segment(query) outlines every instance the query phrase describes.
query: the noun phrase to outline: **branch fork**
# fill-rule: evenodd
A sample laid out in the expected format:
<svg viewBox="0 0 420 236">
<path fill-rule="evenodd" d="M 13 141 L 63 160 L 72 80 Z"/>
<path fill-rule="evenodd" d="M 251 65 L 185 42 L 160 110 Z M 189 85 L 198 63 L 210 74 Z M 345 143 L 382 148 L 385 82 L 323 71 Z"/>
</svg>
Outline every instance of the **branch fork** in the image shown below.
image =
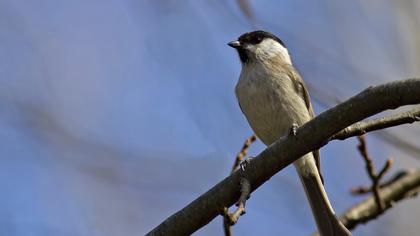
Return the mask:
<svg viewBox="0 0 420 236">
<path fill-rule="evenodd" d="M 245 214 L 246 213 L 245 204 L 246 206 L 246 201 L 250 196 L 251 187 L 249 181 L 245 178 L 241 178 L 240 183 L 240 190 L 241 194 L 237 204 L 237 208 L 233 213 L 229 213 L 227 207 L 224 208 L 224 221 L 226 225 L 226 223 L 230 226 L 236 224 L 240 216 Z"/>
<path fill-rule="evenodd" d="M 378 208 L 379 212 L 383 212 L 386 207 L 379 193 L 380 187 L 380 182 L 384 175 L 389 170 L 393 163 L 392 159 L 388 159 L 385 164 L 382 168 L 378 175 L 376 173 L 373 164 L 373 160 L 369 156 L 367 149 L 365 137 L 364 135 L 358 137 L 359 142 L 358 149 L 366 164 L 366 170 L 372 182 L 372 186 L 370 188 L 364 187 L 355 188 L 357 189 L 352 193 L 372 191 Z"/>
<path fill-rule="evenodd" d="M 225 234 L 227 236 L 231 236 L 232 234 L 231 227 L 238 222 L 240 216 L 246 213 L 245 207 L 246 201 L 250 197 L 251 187 L 250 182 L 244 176 L 246 166 L 250 164 L 252 157 L 248 157 L 244 162 L 243 160 L 247 154 L 249 148 L 252 143 L 256 141 L 256 135 L 252 135 L 247 139 L 246 139 L 240 151 L 237 155 L 234 163 L 232 167 L 231 174 L 238 170 L 241 171 L 242 176 L 239 181 L 240 187 L 240 191 L 241 195 L 236 205 L 237 209 L 233 213 L 229 213 L 228 207 L 224 207 L 223 212 L 223 216 L 224 218 L 223 223 Z"/>
</svg>

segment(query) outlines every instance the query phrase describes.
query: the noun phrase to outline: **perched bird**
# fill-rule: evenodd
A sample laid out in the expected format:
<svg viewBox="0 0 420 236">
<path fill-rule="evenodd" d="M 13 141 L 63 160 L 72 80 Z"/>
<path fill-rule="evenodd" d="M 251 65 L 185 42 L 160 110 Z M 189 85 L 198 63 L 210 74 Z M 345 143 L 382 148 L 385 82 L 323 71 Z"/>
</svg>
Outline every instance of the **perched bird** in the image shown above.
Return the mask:
<svg viewBox="0 0 420 236">
<path fill-rule="evenodd" d="M 281 137 L 290 134 L 295 134 L 297 128 L 313 118 L 314 114 L 307 88 L 304 82 L 292 63 L 291 58 L 285 45 L 280 39 L 271 33 L 259 30 L 243 34 L 236 40 L 227 44 L 236 49 L 239 55 L 242 66 L 241 73 L 235 89 L 236 95 L 241 109 L 252 129 L 265 145 L 270 145 Z M 351 235 L 350 231 L 337 219 L 325 191 L 319 170 L 319 151 L 307 154 L 293 163 L 299 175 L 311 207 L 320 235 Z"/>
</svg>

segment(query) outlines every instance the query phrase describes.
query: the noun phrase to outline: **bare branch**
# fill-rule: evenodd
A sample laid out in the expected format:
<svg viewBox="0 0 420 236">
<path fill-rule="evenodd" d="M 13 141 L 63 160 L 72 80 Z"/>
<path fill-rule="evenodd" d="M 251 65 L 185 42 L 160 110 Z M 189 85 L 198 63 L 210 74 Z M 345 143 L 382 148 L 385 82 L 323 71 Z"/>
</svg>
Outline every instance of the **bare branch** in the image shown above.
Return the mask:
<svg viewBox="0 0 420 236">
<path fill-rule="evenodd" d="M 385 184 L 383 186 L 379 191 L 381 197 L 385 207 L 383 211 L 381 211 L 377 208 L 377 204 L 374 196 L 369 197 L 361 202 L 356 204 L 350 208 L 343 214 L 339 218 L 342 223 L 350 230 L 353 230 L 357 225 L 366 223 L 377 218 L 391 208 L 398 202 L 402 200 L 411 198 L 420 192 L 420 170 L 406 170 L 399 172 Z M 311 235 L 319 235 L 317 232 Z"/>
<path fill-rule="evenodd" d="M 379 193 L 379 184 L 381 179 L 389 168 L 390 168 L 392 164 L 392 160 L 388 160 L 378 175 L 376 174 L 373 166 L 373 162 L 368 153 L 365 138 L 363 134 L 362 136 L 358 136 L 359 143 L 358 148 L 366 164 L 366 170 L 372 182 L 372 185 L 370 189 L 372 190 L 375 200 L 376 203 L 379 211 L 383 211 L 385 207 Z M 364 189 L 368 189 L 366 188 L 360 187 L 359 190 Z"/>
<path fill-rule="evenodd" d="M 388 187 L 388 186 L 396 181 L 402 177 L 405 176 L 406 173 L 402 171 L 400 171 L 392 178 L 380 184 L 380 189 L 383 188 Z M 372 191 L 371 186 L 368 187 L 362 186 L 354 188 L 351 190 L 352 194 L 358 194 L 356 195 L 369 193 Z"/>
<path fill-rule="evenodd" d="M 379 138 L 391 145 L 398 148 L 403 151 L 414 156 L 420 153 L 420 148 L 414 144 L 396 135 L 395 133 L 389 132 L 387 130 L 383 130 L 376 134 Z M 308 81 L 305 81 L 312 95 L 313 100 L 315 100 L 322 106 L 327 109 L 338 104 L 342 102 L 342 100 L 333 94 L 329 94 L 325 91 L 315 86 Z M 365 133 L 365 132 L 369 132 L 377 130 L 377 129 L 366 131 L 362 131 L 365 129 L 359 129 L 359 131 L 347 137 L 340 137 L 345 133 L 337 134 L 337 138 L 331 138 L 331 140 L 335 139 L 339 139 L 343 140 L 349 137 L 361 135 Z M 383 128 L 388 128 L 387 126 Z"/>
<path fill-rule="evenodd" d="M 230 214 L 227 207 L 226 206 L 223 210 L 223 225 L 225 236 L 230 236 L 234 235 L 232 233 L 232 228 L 229 221 L 230 221 L 228 215 Z"/>
<path fill-rule="evenodd" d="M 238 207 L 234 213 L 230 214 L 227 207 L 224 208 L 223 213 L 224 218 L 223 223 L 224 231 L 226 236 L 231 236 L 232 234 L 231 226 L 236 223 L 239 218 L 239 216 L 245 213 L 245 203 L 250 193 L 250 185 L 248 181 L 244 177 L 241 181 L 241 196 L 238 203 Z M 237 155 L 234 163 L 232 167 L 231 174 L 235 172 L 239 167 L 244 158 L 247 154 L 250 146 L 256 140 L 256 136 L 253 134 L 244 142 L 243 146 L 240 151 Z M 243 199 L 243 195 L 246 197 Z"/>
<path fill-rule="evenodd" d="M 357 195 L 369 193 L 373 190 L 372 189 L 371 187 L 361 186 L 357 186 L 359 187 L 355 187 L 350 190 L 351 193 L 355 195 Z"/>
<path fill-rule="evenodd" d="M 302 156 L 327 144 L 331 136 L 354 123 L 388 109 L 394 109 L 400 106 L 420 103 L 420 79 L 410 79 L 397 81 L 374 87 L 369 88 L 339 105 L 324 112 L 305 124 L 298 128 L 296 136 L 286 136 L 281 138 L 261 152 L 251 163 L 244 168 L 243 174 L 238 171 L 227 177 L 201 196 L 173 215 L 168 218 L 155 228 L 147 235 L 189 235 L 205 225 L 217 216 L 223 212 L 224 207 L 231 206 L 240 196 L 237 186 L 244 175 L 249 182 L 252 192 L 268 180 L 275 174 Z"/>
<path fill-rule="evenodd" d="M 389 170 L 393 163 L 393 160 L 392 159 L 388 159 L 381 170 L 377 176 L 379 182 L 380 182 L 386 172 Z M 379 189 L 381 186 L 382 185 L 379 185 Z"/>
<path fill-rule="evenodd" d="M 357 204 L 346 211 L 340 218 L 343 224 L 350 230 L 355 228 L 358 224 L 365 223 L 376 218 L 395 205 L 395 203 L 404 199 L 410 198 L 414 196 L 420 191 L 420 169 L 415 171 L 406 171 L 398 173 L 390 182 L 379 190 L 379 193 L 384 204 L 384 210 L 382 211 L 378 210 L 376 202 L 373 196 Z"/>
<path fill-rule="evenodd" d="M 350 137 L 362 135 L 368 132 L 387 128 L 404 124 L 408 124 L 420 121 L 420 108 L 416 108 L 406 112 L 391 116 L 382 118 L 375 119 L 370 121 L 358 122 L 342 130 L 331 137 L 331 140 L 336 139 L 342 140 L 346 139 Z"/>
<path fill-rule="evenodd" d="M 240 216 L 246 213 L 245 208 L 246 200 L 247 200 L 249 196 L 251 191 L 251 187 L 249 181 L 245 178 L 241 178 L 240 185 L 241 185 L 240 189 L 241 195 L 238 202 L 238 206 L 236 210 L 231 214 L 226 211 L 228 210 L 225 210 L 225 222 L 232 226 L 233 225 L 237 222 Z"/>
</svg>

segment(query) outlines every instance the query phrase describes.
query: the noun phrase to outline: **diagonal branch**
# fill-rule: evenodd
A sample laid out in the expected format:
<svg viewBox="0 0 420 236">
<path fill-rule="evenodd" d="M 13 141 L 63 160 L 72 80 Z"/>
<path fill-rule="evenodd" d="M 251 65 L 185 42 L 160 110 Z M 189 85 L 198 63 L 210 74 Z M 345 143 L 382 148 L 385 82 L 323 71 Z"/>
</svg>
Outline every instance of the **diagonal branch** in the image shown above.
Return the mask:
<svg viewBox="0 0 420 236">
<path fill-rule="evenodd" d="M 367 89 L 346 101 L 324 112 L 302 126 L 298 128 L 296 136 L 282 137 L 259 154 L 243 171 L 251 186 L 251 193 L 278 172 L 308 152 L 318 149 L 327 144 L 331 136 L 354 123 L 386 110 L 398 108 L 399 106 L 416 104 L 420 104 L 420 79 L 409 79 L 389 83 Z M 155 228 L 147 235 L 187 235 L 191 234 L 208 223 L 217 216 L 223 212 L 224 207 L 233 205 L 240 196 L 237 186 L 242 175 L 239 171 L 227 177 L 198 198 L 176 213 L 168 218 Z"/>
<path fill-rule="evenodd" d="M 368 132 L 374 131 L 387 128 L 404 124 L 408 124 L 420 121 L 420 108 L 418 107 L 409 111 L 387 117 L 382 118 L 374 119 L 370 121 L 358 122 L 342 130 L 331 137 L 331 140 L 336 139 L 342 140 L 346 139 L 350 137 L 362 135 Z"/>
</svg>

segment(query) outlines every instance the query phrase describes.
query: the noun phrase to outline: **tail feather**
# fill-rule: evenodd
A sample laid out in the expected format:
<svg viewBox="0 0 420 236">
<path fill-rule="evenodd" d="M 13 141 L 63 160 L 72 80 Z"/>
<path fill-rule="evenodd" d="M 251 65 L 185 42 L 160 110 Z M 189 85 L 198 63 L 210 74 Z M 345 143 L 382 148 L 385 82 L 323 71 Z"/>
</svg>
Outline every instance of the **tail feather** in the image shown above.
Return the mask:
<svg viewBox="0 0 420 236">
<path fill-rule="evenodd" d="M 295 166 L 299 174 L 301 181 L 303 185 L 313 213 L 317 226 L 319 233 L 323 236 L 332 236 L 351 235 L 350 231 L 339 221 L 335 215 L 332 207 L 329 201 L 316 166 L 315 161 L 312 154 L 308 154 L 295 162 Z"/>
</svg>

